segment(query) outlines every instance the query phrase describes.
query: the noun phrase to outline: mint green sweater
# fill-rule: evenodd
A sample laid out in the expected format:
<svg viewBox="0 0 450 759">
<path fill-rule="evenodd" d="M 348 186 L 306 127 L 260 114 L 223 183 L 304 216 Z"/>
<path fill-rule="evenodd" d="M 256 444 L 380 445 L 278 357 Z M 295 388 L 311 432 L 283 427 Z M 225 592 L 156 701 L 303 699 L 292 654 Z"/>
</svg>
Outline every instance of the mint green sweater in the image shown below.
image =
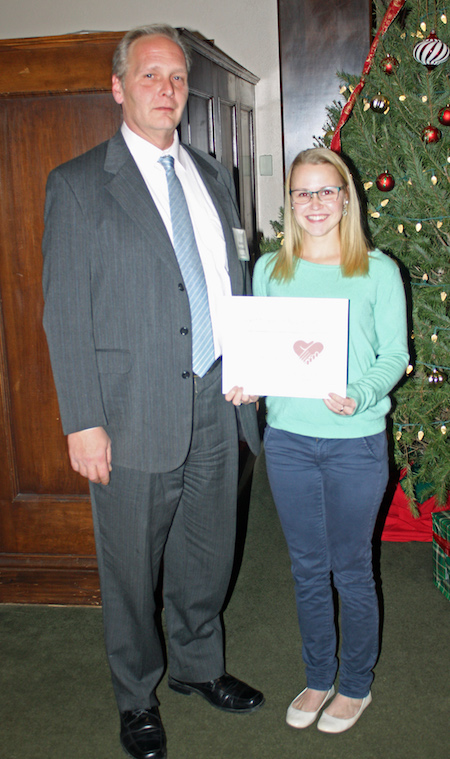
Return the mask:
<svg viewBox="0 0 450 759">
<path fill-rule="evenodd" d="M 408 364 L 406 312 L 404 288 L 397 265 L 392 259 L 377 249 L 370 253 L 369 273 L 365 276 L 343 277 L 340 266 L 323 265 L 299 260 L 292 280 L 285 282 L 269 279 L 274 263 L 274 253 L 265 254 L 256 263 L 253 278 L 253 294 L 257 296 L 345 298 L 349 299 L 349 339 L 347 396 L 353 398 L 358 405 L 353 416 L 340 416 L 330 411 L 320 399 L 268 397 L 266 401 L 268 414 L 267 421 L 270 426 L 303 435 L 324 438 L 352 438 L 369 436 L 380 432 L 386 427 L 386 416 L 392 406 L 388 394 L 401 378 Z"/>
</svg>

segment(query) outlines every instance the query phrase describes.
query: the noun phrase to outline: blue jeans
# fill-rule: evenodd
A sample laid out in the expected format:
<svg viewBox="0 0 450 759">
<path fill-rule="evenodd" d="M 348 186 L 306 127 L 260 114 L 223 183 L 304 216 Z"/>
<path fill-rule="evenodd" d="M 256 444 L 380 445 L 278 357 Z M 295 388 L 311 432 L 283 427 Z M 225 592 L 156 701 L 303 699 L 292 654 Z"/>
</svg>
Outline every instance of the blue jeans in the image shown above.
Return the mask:
<svg viewBox="0 0 450 759">
<path fill-rule="evenodd" d="M 335 616 L 331 575 L 340 600 L 341 642 L 339 692 L 347 697 L 362 698 L 368 695 L 373 678 L 372 670 L 376 662 L 379 648 L 379 628 L 378 603 L 372 569 L 372 537 L 377 514 L 388 480 L 387 438 L 385 432 L 367 437 L 352 439 L 318 439 L 267 427 L 265 433 L 266 464 L 272 492 L 290 554 L 308 688 L 327 691 L 334 682 L 338 667 Z"/>
</svg>

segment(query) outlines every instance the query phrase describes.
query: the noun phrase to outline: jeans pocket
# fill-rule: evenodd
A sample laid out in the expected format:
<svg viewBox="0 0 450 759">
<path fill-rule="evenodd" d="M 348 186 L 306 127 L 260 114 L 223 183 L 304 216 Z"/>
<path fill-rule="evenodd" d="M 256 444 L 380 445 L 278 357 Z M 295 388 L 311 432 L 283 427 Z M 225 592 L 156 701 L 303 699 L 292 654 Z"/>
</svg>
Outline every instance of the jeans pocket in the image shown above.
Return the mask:
<svg viewBox="0 0 450 759">
<path fill-rule="evenodd" d="M 380 461 L 386 458 L 387 452 L 387 434 L 385 430 L 379 433 L 362 438 L 363 443 L 366 449 L 369 453 L 376 461 Z"/>
</svg>

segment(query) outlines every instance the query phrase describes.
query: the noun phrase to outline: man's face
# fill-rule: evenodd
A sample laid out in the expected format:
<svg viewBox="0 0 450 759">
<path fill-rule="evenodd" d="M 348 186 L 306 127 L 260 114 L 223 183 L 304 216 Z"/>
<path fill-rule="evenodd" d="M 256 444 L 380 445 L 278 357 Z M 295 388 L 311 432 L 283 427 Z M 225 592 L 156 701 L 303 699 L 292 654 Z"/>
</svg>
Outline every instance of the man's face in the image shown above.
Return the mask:
<svg viewBox="0 0 450 759">
<path fill-rule="evenodd" d="M 159 36 L 140 37 L 129 47 L 127 72 L 122 82 L 114 74 L 112 78 L 112 91 L 115 101 L 122 105 L 124 121 L 131 130 L 161 149 L 166 149 L 172 144 L 174 132 L 181 119 L 188 95 L 187 70 L 183 51 L 173 40 Z"/>
</svg>

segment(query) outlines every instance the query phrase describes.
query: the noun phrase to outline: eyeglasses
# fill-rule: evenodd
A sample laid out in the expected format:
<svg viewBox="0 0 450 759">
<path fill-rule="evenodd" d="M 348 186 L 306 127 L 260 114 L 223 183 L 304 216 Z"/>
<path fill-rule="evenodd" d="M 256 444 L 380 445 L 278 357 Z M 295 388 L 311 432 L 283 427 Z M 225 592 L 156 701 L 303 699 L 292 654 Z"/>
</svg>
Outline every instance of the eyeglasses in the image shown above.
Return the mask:
<svg viewBox="0 0 450 759">
<path fill-rule="evenodd" d="M 339 191 L 346 186 L 329 186 L 321 188 L 317 191 L 299 190 L 289 190 L 292 202 L 297 205 L 304 205 L 312 201 L 313 195 L 317 195 L 318 199 L 322 202 L 329 203 L 336 201 L 339 196 Z"/>
</svg>

